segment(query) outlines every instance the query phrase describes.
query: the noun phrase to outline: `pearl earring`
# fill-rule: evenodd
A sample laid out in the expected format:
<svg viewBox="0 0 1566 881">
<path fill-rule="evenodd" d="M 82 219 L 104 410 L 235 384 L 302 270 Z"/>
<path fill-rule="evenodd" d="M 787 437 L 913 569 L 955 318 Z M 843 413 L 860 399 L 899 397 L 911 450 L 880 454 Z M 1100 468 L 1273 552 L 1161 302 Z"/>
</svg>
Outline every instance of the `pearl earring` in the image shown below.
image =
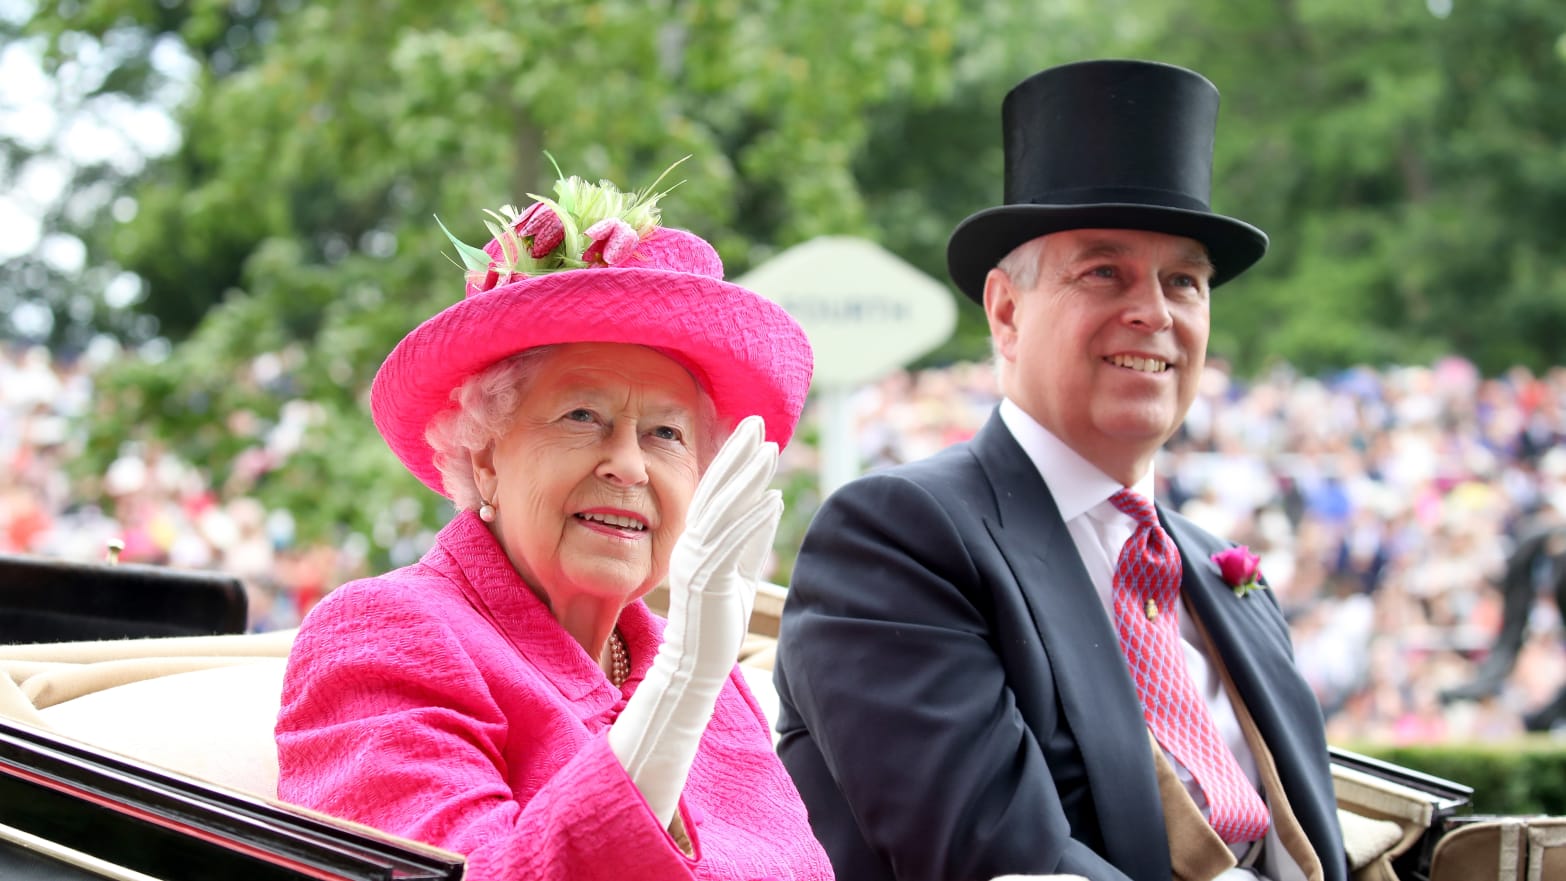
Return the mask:
<svg viewBox="0 0 1566 881">
<path fill-rule="evenodd" d="M 478 515 L 481 520 L 486 523 L 493 523 L 495 518 L 495 508 L 489 502 L 485 501 L 481 505 L 478 511 Z"/>
</svg>

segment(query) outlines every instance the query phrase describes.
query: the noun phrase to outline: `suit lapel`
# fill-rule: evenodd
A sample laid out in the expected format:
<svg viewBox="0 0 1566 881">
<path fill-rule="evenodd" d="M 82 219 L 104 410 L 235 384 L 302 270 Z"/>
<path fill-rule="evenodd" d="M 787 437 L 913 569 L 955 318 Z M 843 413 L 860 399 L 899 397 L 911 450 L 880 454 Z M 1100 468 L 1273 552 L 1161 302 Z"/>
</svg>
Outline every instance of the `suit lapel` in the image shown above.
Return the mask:
<svg viewBox="0 0 1566 881">
<path fill-rule="evenodd" d="M 984 522 L 1021 589 L 1036 628 L 1069 725 L 1081 753 L 1107 856 L 1128 875 L 1137 878 L 1169 878 L 1168 849 L 1148 845 L 1166 838 L 1155 773 L 1139 702 L 1106 614 L 1049 491 L 1034 466 L 997 416 L 973 440 L 972 448 L 992 485 L 998 513 Z"/>
<path fill-rule="evenodd" d="M 1319 723 L 1319 717 L 1292 721 L 1283 715 L 1285 707 L 1301 703 L 1314 707 L 1314 700 L 1295 673 L 1286 630 L 1281 628 L 1271 595 L 1236 597 L 1210 560 L 1210 555 L 1226 547 L 1185 519 L 1160 512 L 1164 525 L 1180 549 L 1183 562 L 1182 590 L 1226 682 L 1267 791 L 1280 838 L 1296 864 L 1313 881 L 1324 877 L 1324 867 L 1316 851 L 1331 852 L 1326 844 L 1313 845 L 1311 832 L 1324 843 L 1332 839 L 1310 820 L 1310 804 L 1295 805 L 1281 776 L 1287 772 L 1281 763 L 1291 757 L 1274 750 L 1287 750 L 1294 741 L 1290 728 Z M 1308 790 L 1300 787 L 1295 794 L 1308 798 Z M 1334 805 L 1323 802 L 1329 813 Z"/>
<path fill-rule="evenodd" d="M 1183 562 L 1182 593 L 1193 612 L 1197 615 L 1217 657 L 1231 678 L 1241 699 L 1250 707 L 1269 704 L 1275 698 L 1264 683 L 1288 682 L 1296 677 L 1286 643 L 1274 648 L 1274 638 L 1280 636 L 1271 597 L 1258 595 L 1237 597 L 1223 580 L 1209 556 L 1224 548 L 1183 518 L 1167 515 L 1160 509 L 1162 523 L 1179 547 Z M 1269 729 L 1265 715 L 1257 715 L 1256 721 L 1264 737 L 1272 743 L 1279 732 Z"/>
</svg>

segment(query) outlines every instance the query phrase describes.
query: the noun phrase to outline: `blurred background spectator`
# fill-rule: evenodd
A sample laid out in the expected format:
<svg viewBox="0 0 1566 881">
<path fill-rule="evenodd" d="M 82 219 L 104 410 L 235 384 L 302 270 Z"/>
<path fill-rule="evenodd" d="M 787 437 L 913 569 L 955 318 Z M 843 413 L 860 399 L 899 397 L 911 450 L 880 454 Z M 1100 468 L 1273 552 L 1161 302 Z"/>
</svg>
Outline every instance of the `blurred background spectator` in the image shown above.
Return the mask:
<svg viewBox="0 0 1566 881">
<path fill-rule="evenodd" d="M 68 560 L 100 560 L 111 537 L 124 540 L 120 561 L 230 572 L 244 581 L 249 595 L 253 631 L 293 627 L 328 589 L 363 573 L 363 541 L 348 541 L 342 546 L 298 546 L 293 542 L 292 517 L 286 510 L 267 511 L 256 499 L 211 486 L 201 470 L 151 443 L 126 443 L 105 473 L 74 488 L 69 465 L 80 452 L 82 422 L 92 408 L 92 371 L 101 365 L 91 357 L 57 362 L 45 348 L 5 348 L 0 356 L 0 454 L 7 466 L 0 474 L 0 552 L 33 554 Z M 256 452 L 264 455 L 270 438 L 299 430 L 287 417 L 257 441 Z"/>
</svg>

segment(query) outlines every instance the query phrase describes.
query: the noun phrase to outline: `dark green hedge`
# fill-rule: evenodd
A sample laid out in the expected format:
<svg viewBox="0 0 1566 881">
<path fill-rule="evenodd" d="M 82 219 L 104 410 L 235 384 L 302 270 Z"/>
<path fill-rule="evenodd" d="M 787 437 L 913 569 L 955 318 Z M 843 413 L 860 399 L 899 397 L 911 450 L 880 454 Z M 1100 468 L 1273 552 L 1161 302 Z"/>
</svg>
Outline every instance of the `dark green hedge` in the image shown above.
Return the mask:
<svg viewBox="0 0 1566 881">
<path fill-rule="evenodd" d="M 1487 814 L 1539 814 L 1566 815 L 1566 741 L 1539 735 L 1492 744 L 1463 743 L 1457 744 L 1402 746 L 1367 744 L 1345 745 L 1346 749 L 1473 787 L 1473 812 Z"/>
</svg>

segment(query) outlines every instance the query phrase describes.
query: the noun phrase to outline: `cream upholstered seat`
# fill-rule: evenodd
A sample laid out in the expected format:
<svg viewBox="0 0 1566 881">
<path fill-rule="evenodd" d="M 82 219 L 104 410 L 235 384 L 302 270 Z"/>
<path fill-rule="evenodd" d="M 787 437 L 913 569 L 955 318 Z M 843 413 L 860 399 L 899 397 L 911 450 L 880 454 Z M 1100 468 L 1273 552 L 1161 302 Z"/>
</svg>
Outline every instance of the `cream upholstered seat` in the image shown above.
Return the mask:
<svg viewBox="0 0 1566 881">
<path fill-rule="evenodd" d="M 281 658 L 258 658 L 245 663 L 225 665 L 142 680 L 87 694 L 38 711 L 52 731 L 117 753 L 235 789 L 269 798 L 276 795 L 278 765 L 273 735 L 286 661 Z"/>
<path fill-rule="evenodd" d="M 0 646 L 0 714 L 88 745 L 229 788 L 266 798 L 274 798 L 278 771 L 273 734 L 287 654 L 294 632 L 285 631 L 265 634 Z"/>
</svg>

